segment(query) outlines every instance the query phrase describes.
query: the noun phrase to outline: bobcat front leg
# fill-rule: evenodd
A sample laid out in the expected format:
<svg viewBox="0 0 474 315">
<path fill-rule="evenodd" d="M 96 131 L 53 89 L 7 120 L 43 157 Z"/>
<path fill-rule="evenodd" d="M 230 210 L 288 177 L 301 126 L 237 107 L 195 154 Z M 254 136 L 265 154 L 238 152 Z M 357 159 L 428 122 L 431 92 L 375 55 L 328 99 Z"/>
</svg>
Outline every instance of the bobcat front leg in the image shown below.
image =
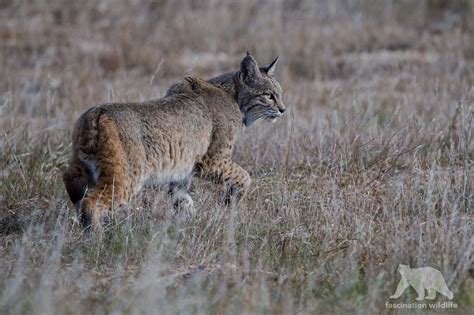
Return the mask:
<svg viewBox="0 0 474 315">
<path fill-rule="evenodd" d="M 226 205 L 230 204 L 234 200 L 238 202 L 246 193 L 250 185 L 251 180 L 249 174 L 239 165 L 232 161 L 230 157 L 222 156 L 207 156 L 203 158 L 202 162 L 197 165 L 197 175 L 203 178 L 209 179 L 217 183 L 224 183 L 225 188 L 223 200 Z"/>
</svg>

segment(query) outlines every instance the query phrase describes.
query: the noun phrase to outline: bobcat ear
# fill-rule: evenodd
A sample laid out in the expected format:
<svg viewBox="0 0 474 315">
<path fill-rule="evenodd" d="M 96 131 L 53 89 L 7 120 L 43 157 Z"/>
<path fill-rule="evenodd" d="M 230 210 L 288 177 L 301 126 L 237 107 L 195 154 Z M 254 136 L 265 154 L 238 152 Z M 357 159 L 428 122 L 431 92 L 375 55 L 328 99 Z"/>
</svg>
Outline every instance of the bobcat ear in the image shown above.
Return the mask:
<svg viewBox="0 0 474 315">
<path fill-rule="evenodd" d="M 272 62 L 267 65 L 264 66 L 260 68 L 261 71 L 269 75 L 273 75 L 275 69 L 278 62 L 278 57 L 279 59 L 278 55 Z"/>
<path fill-rule="evenodd" d="M 241 76 L 242 80 L 246 82 L 251 81 L 261 76 L 261 74 L 257 63 L 255 59 L 247 52 L 247 56 L 242 60 L 240 67 Z"/>
</svg>

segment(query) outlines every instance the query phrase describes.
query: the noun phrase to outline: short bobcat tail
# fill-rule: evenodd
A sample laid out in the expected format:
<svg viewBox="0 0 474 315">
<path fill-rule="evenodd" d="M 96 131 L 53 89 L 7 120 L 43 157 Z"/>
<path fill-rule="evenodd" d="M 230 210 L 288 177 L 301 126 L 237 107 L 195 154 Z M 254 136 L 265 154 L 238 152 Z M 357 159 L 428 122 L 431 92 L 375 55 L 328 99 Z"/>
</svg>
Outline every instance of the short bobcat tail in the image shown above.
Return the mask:
<svg viewBox="0 0 474 315">
<path fill-rule="evenodd" d="M 69 196 L 76 209 L 80 209 L 80 202 L 85 196 L 88 187 L 95 179 L 91 177 L 94 173 L 86 162 L 86 157 L 97 152 L 97 147 L 99 132 L 98 124 L 101 113 L 98 108 L 92 108 L 81 115 L 74 128 L 73 135 L 73 155 L 71 159 L 69 167 L 65 171 L 63 175 L 63 181 Z"/>
<path fill-rule="evenodd" d="M 95 170 L 91 168 L 89 161 L 89 157 L 94 156 L 97 151 L 99 132 L 98 123 L 103 110 L 93 107 L 80 116 L 75 125 L 72 138 L 73 146 L 73 155 L 71 159 L 69 167 L 65 171 L 63 175 L 63 180 L 70 199 L 77 209 L 80 207 L 80 202 L 85 196 L 88 187 L 92 183 L 96 182 L 98 178 L 94 178 Z"/>
<path fill-rule="evenodd" d="M 101 114 L 105 111 L 101 108 L 93 107 L 85 112 L 78 120 L 74 129 L 73 139 L 73 143 L 76 145 L 76 149 L 86 154 L 89 154 L 97 152 L 97 148 L 99 133 L 99 129 L 98 127 Z"/>
</svg>

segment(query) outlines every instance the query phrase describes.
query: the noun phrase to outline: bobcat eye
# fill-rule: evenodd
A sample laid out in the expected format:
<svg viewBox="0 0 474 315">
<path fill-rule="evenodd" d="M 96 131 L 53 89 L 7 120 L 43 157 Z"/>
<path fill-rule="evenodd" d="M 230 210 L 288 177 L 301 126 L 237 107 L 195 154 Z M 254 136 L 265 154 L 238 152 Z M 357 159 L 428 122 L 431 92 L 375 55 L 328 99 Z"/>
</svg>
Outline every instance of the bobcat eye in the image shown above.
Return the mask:
<svg viewBox="0 0 474 315">
<path fill-rule="evenodd" d="M 269 93 L 264 93 L 263 96 L 268 99 L 271 100 L 275 99 L 274 98 L 273 94 Z"/>
</svg>

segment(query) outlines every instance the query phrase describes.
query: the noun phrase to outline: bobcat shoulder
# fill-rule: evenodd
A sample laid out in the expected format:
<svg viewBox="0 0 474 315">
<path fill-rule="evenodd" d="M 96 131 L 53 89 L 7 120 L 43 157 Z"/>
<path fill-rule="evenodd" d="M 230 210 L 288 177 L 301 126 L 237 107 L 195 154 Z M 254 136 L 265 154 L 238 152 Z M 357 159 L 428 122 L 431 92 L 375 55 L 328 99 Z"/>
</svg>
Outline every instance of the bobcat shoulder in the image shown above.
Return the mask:
<svg viewBox="0 0 474 315">
<path fill-rule="evenodd" d="M 244 125 L 249 126 L 259 120 L 273 120 L 281 116 L 285 109 L 282 98 L 282 89 L 276 78 L 272 75 L 277 59 L 268 65 L 260 68 L 253 57 L 247 54 L 237 71 L 230 72 L 207 81 L 194 77 L 188 77 L 171 87 L 163 98 L 140 103 L 110 103 L 91 108 L 82 115 L 75 124 L 72 137 L 73 149 L 70 165 L 63 175 L 64 184 L 71 200 L 77 209 L 84 226 L 101 229 L 101 216 L 113 207 L 128 203 L 144 186 L 151 182 L 166 186 L 171 196 L 174 208 L 191 213 L 194 209 L 193 201 L 188 193 L 193 174 L 224 185 L 224 200 L 228 202 L 234 199 L 238 201 L 246 192 L 250 182 L 249 174 L 231 159 L 237 135 Z"/>
</svg>

